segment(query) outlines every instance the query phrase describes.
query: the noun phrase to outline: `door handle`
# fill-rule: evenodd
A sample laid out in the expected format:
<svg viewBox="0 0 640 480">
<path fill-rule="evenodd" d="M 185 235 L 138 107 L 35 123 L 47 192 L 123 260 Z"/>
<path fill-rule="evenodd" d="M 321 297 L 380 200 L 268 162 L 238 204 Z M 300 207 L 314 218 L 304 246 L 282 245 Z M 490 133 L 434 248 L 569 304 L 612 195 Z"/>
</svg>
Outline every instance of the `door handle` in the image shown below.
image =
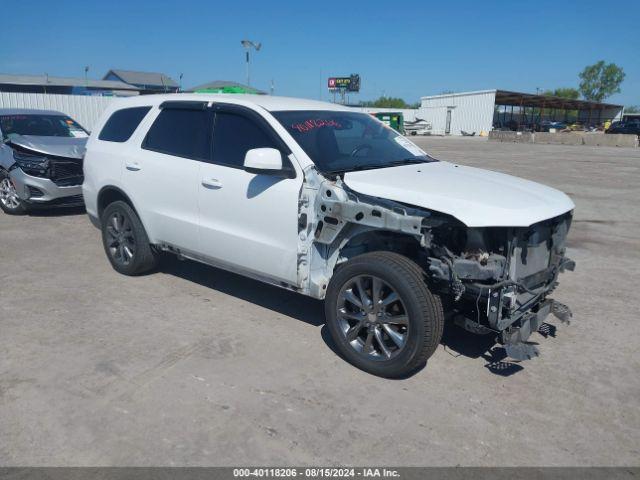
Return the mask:
<svg viewBox="0 0 640 480">
<path fill-rule="evenodd" d="M 141 169 L 140 165 L 136 162 L 126 162 L 125 165 L 126 169 L 132 171 L 137 171 L 141 170 Z"/>
<path fill-rule="evenodd" d="M 207 179 L 203 179 L 202 181 L 202 185 L 208 188 L 215 189 L 223 188 L 222 187 L 222 183 L 217 179 L 213 178 L 209 178 Z"/>
</svg>

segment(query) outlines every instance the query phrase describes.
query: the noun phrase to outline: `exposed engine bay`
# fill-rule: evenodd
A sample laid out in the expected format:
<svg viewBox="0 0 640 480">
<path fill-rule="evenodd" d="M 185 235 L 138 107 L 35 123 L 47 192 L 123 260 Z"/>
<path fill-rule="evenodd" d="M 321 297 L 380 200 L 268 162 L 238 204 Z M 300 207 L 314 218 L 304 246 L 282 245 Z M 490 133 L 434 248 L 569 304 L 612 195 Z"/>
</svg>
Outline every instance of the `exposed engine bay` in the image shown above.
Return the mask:
<svg viewBox="0 0 640 480">
<path fill-rule="evenodd" d="M 27 174 L 31 176 L 50 179 L 58 186 L 68 186 L 81 185 L 83 181 L 83 170 L 82 159 L 58 156 L 30 150 L 19 145 L 11 143 L 14 153 L 14 168 L 20 168 Z"/>
<path fill-rule="evenodd" d="M 299 245 L 298 266 L 299 284 L 305 286 L 305 293 L 321 299 L 335 268 L 352 257 L 373 250 L 386 250 L 400 253 L 414 260 L 424 270 L 429 289 L 441 297 L 446 315 L 462 328 L 477 334 L 494 334 L 505 347 L 509 356 L 519 361 L 539 355 L 537 349 L 527 341 L 531 333 L 537 331 L 550 312 L 567 324 L 572 316 L 569 308 L 547 297 L 557 285 L 558 274 L 566 270 L 573 270 L 576 264 L 565 256 L 565 242 L 572 218 L 572 211 L 525 227 L 468 227 L 452 216 L 384 199 L 364 195 L 351 190 L 339 176 L 331 180 L 326 179 L 311 169 L 306 172 L 306 180 L 300 195 L 299 214 Z"/>
</svg>

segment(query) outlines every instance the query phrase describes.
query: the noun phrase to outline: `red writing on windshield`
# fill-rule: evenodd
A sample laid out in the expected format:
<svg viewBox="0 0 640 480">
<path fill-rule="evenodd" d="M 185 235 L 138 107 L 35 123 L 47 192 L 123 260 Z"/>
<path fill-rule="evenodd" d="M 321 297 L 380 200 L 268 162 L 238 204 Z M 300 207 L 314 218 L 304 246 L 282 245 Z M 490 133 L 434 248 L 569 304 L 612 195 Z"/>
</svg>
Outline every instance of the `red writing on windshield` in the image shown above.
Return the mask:
<svg viewBox="0 0 640 480">
<path fill-rule="evenodd" d="M 337 128 L 341 128 L 341 124 L 334 120 L 310 119 L 303 122 L 291 125 L 291 128 L 295 129 L 301 133 L 309 131 L 316 128 L 328 127 Z"/>
</svg>

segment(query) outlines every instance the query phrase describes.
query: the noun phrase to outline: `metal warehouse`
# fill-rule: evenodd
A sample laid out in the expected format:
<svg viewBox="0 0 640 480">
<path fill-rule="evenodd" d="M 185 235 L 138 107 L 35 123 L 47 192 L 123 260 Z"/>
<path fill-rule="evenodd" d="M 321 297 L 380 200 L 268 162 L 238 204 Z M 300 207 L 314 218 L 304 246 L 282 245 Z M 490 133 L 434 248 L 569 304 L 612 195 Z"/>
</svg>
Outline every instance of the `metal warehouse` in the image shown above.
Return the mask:
<svg viewBox="0 0 640 480">
<path fill-rule="evenodd" d="M 532 130 L 545 121 L 579 122 L 587 126 L 598 126 L 606 121 L 619 118 L 624 106 L 581 100 L 575 100 L 552 96 L 531 94 L 494 89 L 457 93 L 452 93 L 421 97 L 421 105 L 417 116 L 431 123 L 433 133 L 459 135 L 466 133 L 473 134 L 487 133 L 494 128 L 514 130 Z"/>
</svg>

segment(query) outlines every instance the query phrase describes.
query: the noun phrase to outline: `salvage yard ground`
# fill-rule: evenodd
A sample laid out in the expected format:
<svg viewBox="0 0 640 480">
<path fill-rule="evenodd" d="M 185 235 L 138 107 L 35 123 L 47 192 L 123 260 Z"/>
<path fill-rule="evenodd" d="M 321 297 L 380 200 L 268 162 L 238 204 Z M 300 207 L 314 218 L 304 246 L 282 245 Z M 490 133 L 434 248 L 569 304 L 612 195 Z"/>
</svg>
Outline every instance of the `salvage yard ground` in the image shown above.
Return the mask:
<svg viewBox="0 0 640 480">
<path fill-rule="evenodd" d="M 353 465 L 637 465 L 640 457 L 640 293 L 640 153 L 639 149 L 491 143 L 483 139 L 421 138 L 414 140 L 440 159 L 511 173 L 567 191 L 578 206 L 569 240 L 569 256 L 578 262 L 576 272 L 564 274 L 554 297 L 573 307 L 574 323 L 531 338 L 540 343 L 541 357 L 518 365 L 503 362 L 500 348 L 488 353 L 489 341 L 449 327 L 442 344 L 424 369 L 404 380 L 383 380 L 357 370 L 334 354 L 324 326 L 321 302 L 192 262 L 166 261 L 158 273 L 132 279 L 113 272 L 102 250 L 99 232 L 82 212 L 60 212 L 19 217 L 0 216 L 0 465 Z"/>
</svg>

